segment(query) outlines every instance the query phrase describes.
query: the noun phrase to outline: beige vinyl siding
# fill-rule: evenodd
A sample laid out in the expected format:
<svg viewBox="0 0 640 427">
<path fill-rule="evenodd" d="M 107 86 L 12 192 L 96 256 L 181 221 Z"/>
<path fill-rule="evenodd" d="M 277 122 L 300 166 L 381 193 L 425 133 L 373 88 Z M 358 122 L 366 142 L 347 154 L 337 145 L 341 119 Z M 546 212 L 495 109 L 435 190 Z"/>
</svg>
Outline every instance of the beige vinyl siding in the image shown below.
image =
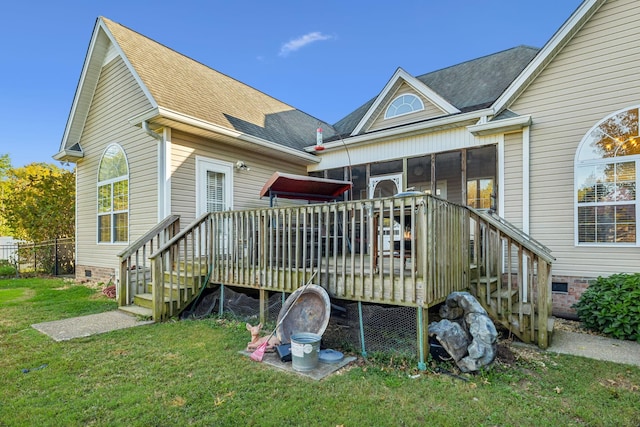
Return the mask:
<svg viewBox="0 0 640 427">
<path fill-rule="evenodd" d="M 364 144 L 349 147 L 349 156 L 342 150 L 330 151 L 323 153 L 321 163 L 311 166 L 309 170 L 321 170 L 347 166 L 350 160 L 352 165 L 383 161 L 407 157 L 413 157 L 433 153 L 458 150 L 463 148 L 467 148 L 496 143 L 495 137 L 476 138 L 464 127 L 475 122 L 468 122 L 456 128 L 391 139 L 370 144 Z"/>
<path fill-rule="evenodd" d="M 531 197 L 530 201 L 531 235 L 552 249 L 557 260 L 553 266 L 554 274 L 588 276 L 640 270 L 640 248 L 634 247 L 574 246 L 574 158 L 579 142 L 592 126 L 606 116 L 621 109 L 640 103 L 640 82 L 637 65 L 640 61 L 640 3 L 634 0 L 619 0 L 606 3 L 578 33 L 516 102 L 510 108 L 519 113 L 532 114 L 531 141 Z"/>
<path fill-rule="evenodd" d="M 270 206 L 268 197 L 260 199 L 259 194 L 263 186 L 275 171 L 305 175 L 307 174 L 305 166 L 294 165 L 286 161 L 270 158 L 217 141 L 172 130 L 171 158 L 171 199 L 172 213 L 181 215 L 181 226 L 185 228 L 196 216 L 196 156 L 200 156 L 230 163 L 234 165 L 239 160 L 244 161 L 250 171 L 239 171 L 233 168 L 233 202 L 235 210 Z"/>
<path fill-rule="evenodd" d="M 157 195 L 156 142 L 139 128 L 130 125 L 127 119 L 150 108 L 150 104 L 122 60 L 118 57 L 104 66 L 96 89 L 80 143 L 84 151 L 84 158 L 77 163 L 77 242 L 78 250 L 76 264 L 84 266 L 94 266 L 115 268 L 117 264 L 116 253 L 127 246 L 122 244 L 97 244 L 97 172 L 102 155 L 106 147 L 112 143 L 118 143 L 126 152 L 129 168 L 129 242 L 133 241 L 157 222 Z"/>
<path fill-rule="evenodd" d="M 504 137 L 504 199 L 504 211 L 500 214 L 502 216 L 517 227 L 522 227 L 523 223 L 522 196 L 523 196 L 523 162 L 522 164 L 523 148 L 522 142 L 523 134 L 521 132 L 506 134 Z"/>
<path fill-rule="evenodd" d="M 416 122 L 427 119 L 446 115 L 448 114 L 421 94 L 417 92 L 407 84 L 403 83 L 395 93 L 389 97 L 387 102 L 382 104 L 375 112 L 375 118 L 366 132 L 394 127 L 400 125 Z M 399 96 L 405 94 L 412 94 L 420 98 L 424 106 L 424 110 L 387 119 L 385 119 L 385 113 L 389 105 Z"/>
</svg>

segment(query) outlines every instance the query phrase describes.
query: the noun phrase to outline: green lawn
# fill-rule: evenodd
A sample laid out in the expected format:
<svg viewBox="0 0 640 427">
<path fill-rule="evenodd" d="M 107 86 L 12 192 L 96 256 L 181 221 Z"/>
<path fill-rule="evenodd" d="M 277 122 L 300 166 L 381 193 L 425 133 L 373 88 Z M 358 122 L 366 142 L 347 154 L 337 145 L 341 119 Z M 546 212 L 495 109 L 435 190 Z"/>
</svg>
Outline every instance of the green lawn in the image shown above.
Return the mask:
<svg viewBox="0 0 640 427">
<path fill-rule="evenodd" d="M 177 425 L 358 426 L 446 425 L 554 426 L 587 425 L 640 426 L 640 368 L 529 350 L 513 349 L 517 360 L 510 364 L 498 363 L 486 372 L 461 378 L 436 372 L 434 363 L 416 378 L 415 363 L 405 368 L 390 359 L 358 362 L 350 368 L 319 382 L 273 369 L 238 354 L 249 338 L 243 323 L 213 318 L 200 321 L 167 322 L 58 343 L 30 327 L 34 323 L 115 309 L 115 304 L 95 289 L 60 280 L 34 279 L 0 279 L 0 426 L 69 426 L 82 425 L 173 426 Z"/>
</svg>

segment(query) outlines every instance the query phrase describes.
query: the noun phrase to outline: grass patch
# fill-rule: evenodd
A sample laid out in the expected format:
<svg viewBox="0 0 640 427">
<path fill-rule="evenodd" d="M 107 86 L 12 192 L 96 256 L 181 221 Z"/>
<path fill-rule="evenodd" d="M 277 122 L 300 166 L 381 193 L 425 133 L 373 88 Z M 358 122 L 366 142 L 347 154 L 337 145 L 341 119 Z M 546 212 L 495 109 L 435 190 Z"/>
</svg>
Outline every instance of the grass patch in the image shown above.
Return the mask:
<svg viewBox="0 0 640 427">
<path fill-rule="evenodd" d="M 34 323 L 114 309 L 114 301 L 95 295 L 101 291 L 58 280 L 0 280 L 0 291 L 28 289 L 34 293 L 27 300 L 3 299 L 0 323 L 0 365 L 4 374 L 0 377 L 0 425 L 124 425 L 141 426 L 200 425 L 320 425 L 324 426 L 479 425 L 599 425 L 636 426 L 640 424 L 640 368 L 513 347 L 513 363 L 497 363 L 479 374 L 459 376 L 452 368 L 440 371 L 441 365 L 430 364 L 426 372 L 421 373 L 403 359 L 380 357 L 367 361 L 361 360 L 337 374 L 318 382 L 270 368 L 238 355 L 249 339 L 243 323 L 228 319 L 211 318 L 199 321 L 173 321 L 56 343 L 28 325 Z"/>
</svg>

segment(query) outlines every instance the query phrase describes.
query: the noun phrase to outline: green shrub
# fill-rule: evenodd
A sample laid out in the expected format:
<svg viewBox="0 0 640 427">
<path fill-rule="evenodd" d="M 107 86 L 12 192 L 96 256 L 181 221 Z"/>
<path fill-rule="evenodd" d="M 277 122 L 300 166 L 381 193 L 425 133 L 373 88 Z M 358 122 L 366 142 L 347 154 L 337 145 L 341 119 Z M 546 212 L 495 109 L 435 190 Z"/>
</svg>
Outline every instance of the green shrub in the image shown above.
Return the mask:
<svg viewBox="0 0 640 427">
<path fill-rule="evenodd" d="M 16 271 L 15 267 L 6 260 L 0 260 L 0 277 L 9 276 L 15 276 L 16 272 Z"/>
<path fill-rule="evenodd" d="M 590 285 L 582 295 L 578 303 L 573 305 L 579 318 L 587 328 L 605 333 L 619 339 L 626 339 L 640 341 L 640 274 L 616 274 L 606 278 L 599 277 L 594 284 Z"/>
</svg>

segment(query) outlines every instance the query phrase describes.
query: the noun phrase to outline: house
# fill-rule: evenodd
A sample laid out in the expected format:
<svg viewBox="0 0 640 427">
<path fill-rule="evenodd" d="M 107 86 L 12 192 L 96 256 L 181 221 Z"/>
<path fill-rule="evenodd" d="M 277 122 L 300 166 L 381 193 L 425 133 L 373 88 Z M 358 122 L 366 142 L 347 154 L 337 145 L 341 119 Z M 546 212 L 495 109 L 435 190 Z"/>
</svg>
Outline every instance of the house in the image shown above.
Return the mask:
<svg viewBox="0 0 640 427">
<path fill-rule="evenodd" d="M 640 214 L 635 194 L 638 181 L 640 83 L 634 66 L 640 58 L 640 4 L 632 0 L 585 0 L 542 49 L 521 46 L 415 77 L 399 67 L 376 96 L 332 126 L 180 54 L 104 17 L 97 20 L 59 152 L 53 158 L 77 163 L 77 277 L 105 281 L 118 273 L 116 255 L 166 216 L 180 215 L 183 226 L 204 212 L 265 206 L 269 203 L 256 196 L 274 171 L 353 181 L 352 200 L 391 196 L 408 189 L 429 193 L 462 205 L 491 210 L 551 249 L 556 260 L 553 265 L 554 310 L 558 314 L 571 314 L 571 306 L 595 276 L 637 271 L 640 258 L 637 222 Z M 314 148 L 316 128 L 325 130 L 321 150 Z"/>
</svg>

